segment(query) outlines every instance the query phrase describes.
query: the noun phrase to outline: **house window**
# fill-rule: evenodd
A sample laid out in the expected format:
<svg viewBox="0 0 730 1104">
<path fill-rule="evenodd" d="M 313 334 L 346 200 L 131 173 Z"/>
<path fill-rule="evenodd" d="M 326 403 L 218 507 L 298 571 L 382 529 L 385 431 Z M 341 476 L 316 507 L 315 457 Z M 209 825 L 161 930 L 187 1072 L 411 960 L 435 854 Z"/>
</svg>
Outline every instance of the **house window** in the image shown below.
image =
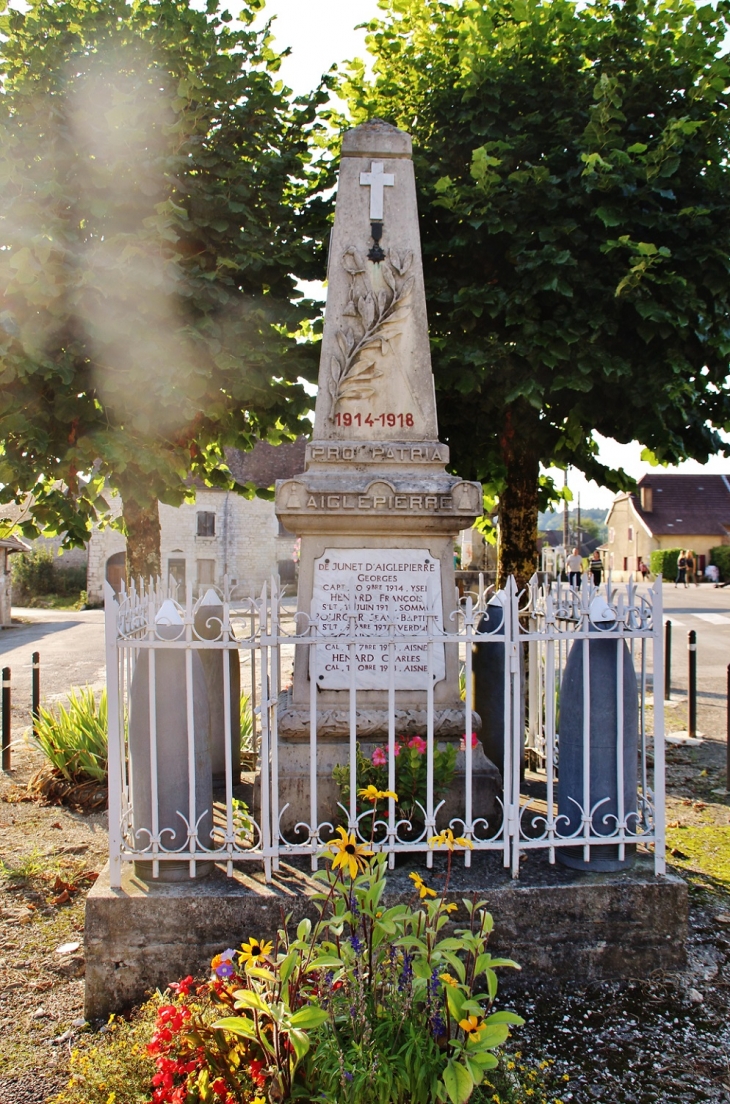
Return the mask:
<svg viewBox="0 0 730 1104">
<path fill-rule="evenodd" d="M 199 585 L 212 585 L 215 583 L 216 569 L 216 561 L 213 559 L 199 559 L 197 562 L 197 580 Z"/>
<path fill-rule="evenodd" d="M 615 537 L 615 529 L 614 527 L 610 527 L 608 532 L 609 536 L 609 543 L 614 543 Z"/>
<path fill-rule="evenodd" d="M 623 560 L 623 568 L 624 572 L 628 572 L 628 557 L 624 557 Z"/>
<path fill-rule="evenodd" d="M 634 540 L 634 530 L 633 526 L 629 526 L 628 529 L 628 541 L 631 542 Z"/>
<path fill-rule="evenodd" d="M 184 592 L 186 581 L 186 562 L 184 558 L 170 558 L 168 561 L 168 575 L 177 585 L 180 591 Z"/>
<path fill-rule="evenodd" d="M 197 514 L 197 537 L 215 537 L 215 520 L 216 516 L 214 512 L 200 511 Z"/>
</svg>

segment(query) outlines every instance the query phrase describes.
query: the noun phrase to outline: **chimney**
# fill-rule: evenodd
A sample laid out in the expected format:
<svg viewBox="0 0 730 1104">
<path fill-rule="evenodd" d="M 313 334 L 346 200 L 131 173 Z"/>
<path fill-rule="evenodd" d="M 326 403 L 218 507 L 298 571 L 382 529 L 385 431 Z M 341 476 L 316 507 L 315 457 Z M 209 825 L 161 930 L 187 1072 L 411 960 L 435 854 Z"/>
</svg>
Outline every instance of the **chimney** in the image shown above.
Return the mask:
<svg viewBox="0 0 730 1104">
<path fill-rule="evenodd" d="M 653 493 L 651 485 L 642 484 L 640 488 L 640 500 L 642 510 L 647 513 L 651 513 L 653 508 Z"/>
</svg>

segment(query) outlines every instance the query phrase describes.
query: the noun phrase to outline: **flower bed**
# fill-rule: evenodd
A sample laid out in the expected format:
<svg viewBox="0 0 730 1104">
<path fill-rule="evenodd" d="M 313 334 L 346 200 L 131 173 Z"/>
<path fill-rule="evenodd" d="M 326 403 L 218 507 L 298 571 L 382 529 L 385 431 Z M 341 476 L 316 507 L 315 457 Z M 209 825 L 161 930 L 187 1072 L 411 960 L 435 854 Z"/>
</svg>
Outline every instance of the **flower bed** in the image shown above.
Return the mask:
<svg viewBox="0 0 730 1104">
<path fill-rule="evenodd" d="M 294 1101 L 322 1104 L 420 1104 L 547 1100 L 544 1071 L 533 1069 L 522 1077 L 514 1059 L 501 1059 L 498 1052 L 521 1017 L 509 1010 L 495 1010 L 498 967 L 518 967 L 512 960 L 493 957 L 487 949 L 493 920 L 480 899 L 448 900 L 452 853 L 471 845 L 447 830 L 432 838 L 430 844 L 448 850 L 447 875 L 440 894 L 414 872 L 411 902 L 383 907 L 388 861 L 342 828 L 328 846 L 329 867 L 315 875 L 322 888 L 316 898 L 320 915 L 315 924 L 305 918 L 292 933 L 286 917 L 274 940 L 251 936 L 237 949 L 226 949 L 212 959 L 210 978 L 200 982 L 189 976 L 158 995 L 142 1016 L 148 1034 L 153 1013 L 154 1024 L 145 1046 L 148 1082 L 130 1097 L 107 1077 L 90 1092 L 91 1064 L 76 1068 L 69 1089 L 55 1104 L 76 1104 L 74 1082 L 85 1090 L 84 1104 L 276 1104 Z M 452 922 L 458 908 L 468 917 L 463 927 Z M 139 1025 L 132 1051 L 139 1056 Z"/>
</svg>

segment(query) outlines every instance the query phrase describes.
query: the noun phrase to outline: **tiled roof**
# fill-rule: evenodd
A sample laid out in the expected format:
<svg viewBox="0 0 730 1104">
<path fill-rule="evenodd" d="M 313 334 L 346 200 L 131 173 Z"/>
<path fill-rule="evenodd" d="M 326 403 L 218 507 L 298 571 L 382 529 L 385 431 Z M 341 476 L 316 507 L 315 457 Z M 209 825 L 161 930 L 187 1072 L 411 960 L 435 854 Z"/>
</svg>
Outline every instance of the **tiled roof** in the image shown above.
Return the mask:
<svg viewBox="0 0 730 1104">
<path fill-rule="evenodd" d="M 275 446 L 263 441 L 257 441 L 253 449 L 247 452 L 230 448 L 225 450 L 226 459 L 233 475 L 238 483 L 253 483 L 260 488 L 271 488 L 277 479 L 287 479 L 304 471 L 306 440 L 303 436 L 296 440 Z"/>
<path fill-rule="evenodd" d="M 26 552 L 31 551 L 31 546 L 19 538 L 12 536 L 7 536 L 9 537 L 0 538 L 0 548 L 1 548 L 11 553 L 14 552 Z"/>
<path fill-rule="evenodd" d="M 711 535 L 724 536 L 730 529 L 730 476 L 711 474 L 666 474 L 652 473 L 642 477 L 638 484 L 639 494 L 629 496 L 635 510 L 653 534 L 686 537 L 694 535 Z M 641 509 L 641 488 L 651 488 L 652 511 Z"/>
</svg>

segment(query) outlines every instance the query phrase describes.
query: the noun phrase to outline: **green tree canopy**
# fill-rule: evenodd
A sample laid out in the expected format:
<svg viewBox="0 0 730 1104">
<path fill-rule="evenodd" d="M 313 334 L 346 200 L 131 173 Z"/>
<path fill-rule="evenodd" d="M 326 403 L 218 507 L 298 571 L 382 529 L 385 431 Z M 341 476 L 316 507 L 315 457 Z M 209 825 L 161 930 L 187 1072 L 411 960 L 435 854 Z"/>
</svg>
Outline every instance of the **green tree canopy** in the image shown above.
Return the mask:
<svg viewBox="0 0 730 1104">
<path fill-rule="evenodd" d="M 227 445 L 248 448 L 259 437 L 275 441 L 299 433 L 311 401 L 297 380 L 315 373 L 311 346 L 292 339 L 309 310 L 295 291 L 295 274 L 309 275 L 318 207 L 310 208 L 305 236 L 302 205 L 318 96 L 293 104 L 275 74 L 281 58 L 270 49 L 268 32 L 249 29 L 262 0 L 249 0 L 238 13 L 239 30 L 216 0 L 200 11 L 188 0 L 30 0 L 26 11 L 0 8 L 0 172 L 3 200 L 0 217 L 0 501 L 17 501 L 32 491 L 36 506 L 23 532 L 32 537 L 39 526 L 66 531 L 68 544 L 86 541 L 91 523 L 104 506 L 103 490 L 121 492 L 136 570 L 154 570 L 158 539 L 156 500 L 176 505 L 191 495 L 190 474 L 214 485 L 233 486 L 222 449 Z"/>
<path fill-rule="evenodd" d="M 540 464 L 576 465 L 587 475 L 620 490 L 631 485 L 624 473 L 606 470 L 597 460 L 593 431 L 626 443 L 637 438 L 659 461 L 702 460 L 723 447 L 717 430 L 730 426 L 728 382 L 730 269 L 728 58 L 722 47 L 729 29 L 727 0 L 701 7 L 690 0 L 597 0 L 584 6 L 563 0 L 383 0 L 384 17 L 370 24 L 369 48 L 376 58 L 372 80 L 355 64 L 344 86 L 355 123 L 377 115 L 413 133 L 427 294 L 440 423 L 455 468 L 464 478 L 480 478 L 500 493 L 502 570 L 524 579 L 534 567 Z"/>
</svg>

